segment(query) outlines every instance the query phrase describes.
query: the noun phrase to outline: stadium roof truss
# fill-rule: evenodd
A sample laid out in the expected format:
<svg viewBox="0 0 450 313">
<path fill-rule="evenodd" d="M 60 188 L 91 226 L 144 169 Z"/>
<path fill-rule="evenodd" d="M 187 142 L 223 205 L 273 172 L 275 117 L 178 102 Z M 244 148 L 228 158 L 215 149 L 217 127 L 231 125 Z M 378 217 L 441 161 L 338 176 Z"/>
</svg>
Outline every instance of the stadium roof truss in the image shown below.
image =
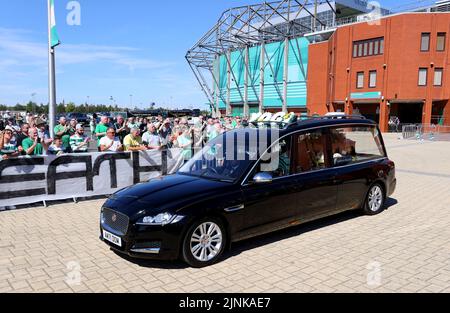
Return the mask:
<svg viewBox="0 0 450 313">
<path fill-rule="evenodd" d="M 246 68 L 248 68 L 248 48 L 257 45 L 261 45 L 264 54 L 264 44 L 299 37 L 307 33 L 312 33 L 316 30 L 326 28 L 334 23 L 336 11 L 334 2 L 326 0 L 319 0 L 315 3 L 310 0 L 284 0 L 231 8 L 224 12 L 215 26 L 211 29 L 188 51 L 186 58 L 202 89 L 211 105 L 217 105 L 219 97 L 224 103 L 230 103 L 219 90 L 219 76 L 215 65 L 219 56 L 225 56 L 230 79 L 236 80 L 232 68 L 230 52 L 238 50 L 245 61 Z M 330 10 L 334 13 L 333 20 L 322 21 L 315 12 L 318 5 L 328 5 Z M 244 92 L 238 90 L 243 103 L 247 103 L 245 87 Z M 247 86 L 249 77 L 245 74 L 245 86 Z M 275 77 L 274 69 L 269 65 L 269 69 Z M 212 79 L 206 80 L 207 77 Z"/>
</svg>

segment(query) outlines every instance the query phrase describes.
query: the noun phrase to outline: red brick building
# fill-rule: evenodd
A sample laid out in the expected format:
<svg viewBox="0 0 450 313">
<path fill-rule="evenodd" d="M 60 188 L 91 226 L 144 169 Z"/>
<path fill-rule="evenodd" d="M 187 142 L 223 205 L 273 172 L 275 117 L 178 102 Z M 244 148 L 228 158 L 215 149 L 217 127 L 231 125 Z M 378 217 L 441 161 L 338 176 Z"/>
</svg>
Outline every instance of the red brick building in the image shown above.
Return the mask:
<svg viewBox="0 0 450 313">
<path fill-rule="evenodd" d="M 450 126 L 450 72 L 449 68 L 450 32 L 450 13 L 403 13 L 384 17 L 373 23 L 361 22 L 338 27 L 326 41 L 310 44 L 309 49 L 307 109 L 309 114 L 323 114 L 340 111 L 350 114 L 361 114 L 380 122 L 381 131 L 388 131 L 388 122 L 391 116 L 397 116 L 401 123 L 443 123 Z"/>
</svg>

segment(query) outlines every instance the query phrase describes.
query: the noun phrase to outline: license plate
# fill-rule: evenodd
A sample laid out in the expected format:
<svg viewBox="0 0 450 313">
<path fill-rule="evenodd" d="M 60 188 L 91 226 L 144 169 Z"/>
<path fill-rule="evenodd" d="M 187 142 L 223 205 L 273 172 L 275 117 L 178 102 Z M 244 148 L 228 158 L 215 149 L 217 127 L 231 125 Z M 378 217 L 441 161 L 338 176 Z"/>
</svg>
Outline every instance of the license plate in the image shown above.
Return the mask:
<svg viewBox="0 0 450 313">
<path fill-rule="evenodd" d="M 120 247 L 122 246 L 122 242 L 121 238 L 111 233 L 104 230 L 103 231 L 103 238 L 108 241 Z"/>
</svg>

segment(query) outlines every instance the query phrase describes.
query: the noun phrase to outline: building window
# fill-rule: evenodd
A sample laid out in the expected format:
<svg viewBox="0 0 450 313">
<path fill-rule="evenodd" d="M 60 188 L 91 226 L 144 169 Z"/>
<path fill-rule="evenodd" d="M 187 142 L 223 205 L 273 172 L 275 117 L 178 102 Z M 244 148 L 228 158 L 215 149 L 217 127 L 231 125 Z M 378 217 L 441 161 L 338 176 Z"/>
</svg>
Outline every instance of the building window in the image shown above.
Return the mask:
<svg viewBox="0 0 450 313">
<path fill-rule="evenodd" d="M 434 86 L 442 86 L 443 68 L 435 68 L 434 73 Z"/>
<path fill-rule="evenodd" d="M 374 70 L 369 72 L 369 88 L 374 88 L 376 87 L 377 75 L 377 71 Z"/>
<path fill-rule="evenodd" d="M 357 72 L 357 79 L 356 88 L 360 89 L 364 87 L 364 72 Z"/>
<path fill-rule="evenodd" d="M 353 44 L 353 56 L 354 58 L 359 57 L 363 57 L 383 54 L 384 50 L 383 48 L 384 46 L 384 39 L 382 36 L 381 38 L 377 38 L 366 40 L 358 41 L 354 41 Z"/>
<path fill-rule="evenodd" d="M 437 45 L 436 50 L 439 51 L 444 51 L 445 49 L 446 33 L 438 33 L 437 36 Z"/>
<path fill-rule="evenodd" d="M 376 55 L 379 54 L 379 43 L 380 42 L 376 41 L 374 43 L 374 53 L 372 54 Z"/>
<path fill-rule="evenodd" d="M 426 86 L 427 84 L 427 75 L 428 69 L 426 68 L 420 68 L 419 70 L 419 74 L 418 85 L 421 86 Z"/>
<path fill-rule="evenodd" d="M 430 33 L 422 33 L 421 36 L 421 44 L 420 51 L 429 51 L 430 41 Z"/>
</svg>

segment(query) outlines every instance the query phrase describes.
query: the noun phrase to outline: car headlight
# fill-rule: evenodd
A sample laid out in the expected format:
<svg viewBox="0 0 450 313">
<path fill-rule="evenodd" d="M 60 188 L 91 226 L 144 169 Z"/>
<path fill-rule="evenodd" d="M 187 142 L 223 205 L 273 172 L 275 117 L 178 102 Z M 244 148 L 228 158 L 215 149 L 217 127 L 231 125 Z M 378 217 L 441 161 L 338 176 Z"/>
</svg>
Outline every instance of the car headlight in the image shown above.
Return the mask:
<svg viewBox="0 0 450 313">
<path fill-rule="evenodd" d="M 155 216 L 146 216 L 139 220 L 138 225 L 159 225 L 163 226 L 169 224 L 174 224 L 179 222 L 185 217 L 180 215 L 175 215 L 168 213 L 162 213 Z"/>
</svg>

